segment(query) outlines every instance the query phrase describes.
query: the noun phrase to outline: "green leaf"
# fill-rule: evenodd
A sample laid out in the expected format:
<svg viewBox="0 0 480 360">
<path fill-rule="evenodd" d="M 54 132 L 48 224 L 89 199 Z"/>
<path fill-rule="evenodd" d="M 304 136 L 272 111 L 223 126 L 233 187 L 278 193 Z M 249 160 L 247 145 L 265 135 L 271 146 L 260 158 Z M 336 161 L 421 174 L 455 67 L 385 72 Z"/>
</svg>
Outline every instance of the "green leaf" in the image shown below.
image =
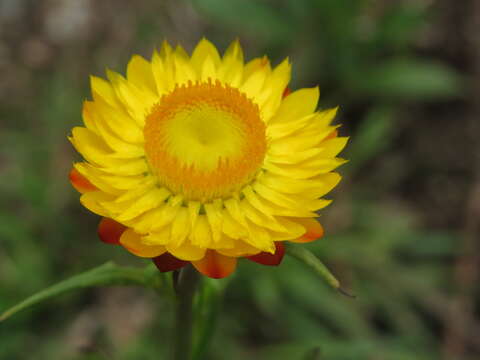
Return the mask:
<svg viewBox="0 0 480 360">
<path fill-rule="evenodd" d="M 160 273 L 155 269 L 154 265 L 148 266 L 144 269 L 140 268 L 122 267 L 118 266 L 111 262 L 108 262 L 100 266 L 60 282 L 41 291 L 27 298 L 21 302 L 7 310 L 0 315 L 0 321 L 4 320 L 18 312 L 44 301 L 67 292 L 82 288 L 98 286 L 117 285 L 134 285 L 159 289 L 164 282 Z"/>
<path fill-rule="evenodd" d="M 363 93 L 363 95 L 371 96 L 399 98 L 418 101 L 452 97 L 460 95 L 462 91 L 463 85 L 461 77 L 450 68 L 440 63 L 410 59 L 395 60 L 381 64 L 373 70 L 365 74 L 358 82 L 356 91 Z"/>
<path fill-rule="evenodd" d="M 286 246 L 286 253 L 291 256 L 295 258 L 310 268 L 333 288 L 343 293 L 343 291 L 340 286 L 340 283 L 325 265 L 310 251 L 304 247 L 288 243 Z"/>
</svg>

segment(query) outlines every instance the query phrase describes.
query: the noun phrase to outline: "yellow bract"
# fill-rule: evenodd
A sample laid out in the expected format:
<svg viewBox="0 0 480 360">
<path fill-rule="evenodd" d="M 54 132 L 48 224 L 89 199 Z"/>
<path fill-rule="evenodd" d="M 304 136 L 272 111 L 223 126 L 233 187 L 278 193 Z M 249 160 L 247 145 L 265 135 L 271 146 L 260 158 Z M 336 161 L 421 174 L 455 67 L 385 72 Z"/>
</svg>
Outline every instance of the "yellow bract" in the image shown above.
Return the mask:
<svg viewBox="0 0 480 360">
<path fill-rule="evenodd" d="M 128 65 L 126 78 L 112 71 L 107 72 L 108 81 L 93 77 L 91 82 L 93 101 L 85 101 L 83 115 L 84 127 L 74 127 L 70 140 L 86 161 L 75 164 L 76 171 L 88 184 L 81 198 L 82 204 L 95 213 L 115 220 L 128 228 L 119 241 L 126 249 L 139 256 L 148 257 L 157 256 L 166 252 L 180 259 L 195 262 L 207 257 L 212 263 L 220 254 L 230 257 L 246 256 L 265 251 L 274 253 L 276 241 L 303 241 L 306 228 L 315 228 L 307 218 L 317 217 L 316 211 L 329 204 L 328 200 L 320 199 L 338 183 L 340 176 L 332 171 L 345 161 L 336 157 L 346 144 L 346 138 L 336 136 L 336 126 L 331 126 L 336 110 L 316 111 L 319 94 L 318 88 L 302 89 L 284 97 L 284 92 L 290 80 L 290 65 L 287 59 L 273 69 L 265 56 L 244 64 L 242 49 L 237 41 L 233 42 L 222 56 L 211 43 L 203 38 L 190 56 L 179 46 L 174 49 L 167 43 L 149 61 L 135 55 Z"/>
</svg>

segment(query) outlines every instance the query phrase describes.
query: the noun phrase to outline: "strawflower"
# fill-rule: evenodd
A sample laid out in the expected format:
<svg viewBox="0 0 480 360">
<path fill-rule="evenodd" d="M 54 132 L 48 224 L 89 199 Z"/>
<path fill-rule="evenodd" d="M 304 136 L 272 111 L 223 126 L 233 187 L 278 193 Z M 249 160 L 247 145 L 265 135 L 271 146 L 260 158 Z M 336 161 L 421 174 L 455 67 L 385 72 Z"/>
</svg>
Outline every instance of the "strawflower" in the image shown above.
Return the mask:
<svg viewBox="0 0 480 360">
<path fill-rule="evenodd" d="M 333 170 L 345 161 L 335 156 L 345 147 L 347 138 L 338 136 L 336 126 L 331 124 L 337 109 L 316 111 L 319 94 L 318 88 L 307 88 L 292 92 L 288 88 L 291 75 L 291 65 L 286 59 L 273 69 L 267 57 L 257 58 L 245 63 L 239 41 L 234 41 L 221 57 L 209 40 L 202 39 L 189 56 L 180 45 L 174 49 L 166 41 L 149 62 L 136 54 L 129 62 L 125 76 L 107 70 L 107 80 L 91 76 L 92 100 L 85 101 L 83 108 L 83 127 L 75 127 L 69 139 L 85 160 L 74 164 L 70 177 L 73 186 L 82 194 L 80 200 L 83 206 L 102 217 L 98 230 L 101 240 L 107 243 L 118 244 L 139 257 L 152 258 L 160 271 L 176 270 L 190 263 L 201 273 L 213 278 L 222 278 L 234 272 L 239 258 L 246 258 L 265 265 L 278 265 L 284 256 L 284 241 L 301 243 L 313 241 L 323 236 L 323 229 L 316 219 L 317 211 L 331 202 L 321 198 L 337 185 L 341 176 Z"/>
</svg>

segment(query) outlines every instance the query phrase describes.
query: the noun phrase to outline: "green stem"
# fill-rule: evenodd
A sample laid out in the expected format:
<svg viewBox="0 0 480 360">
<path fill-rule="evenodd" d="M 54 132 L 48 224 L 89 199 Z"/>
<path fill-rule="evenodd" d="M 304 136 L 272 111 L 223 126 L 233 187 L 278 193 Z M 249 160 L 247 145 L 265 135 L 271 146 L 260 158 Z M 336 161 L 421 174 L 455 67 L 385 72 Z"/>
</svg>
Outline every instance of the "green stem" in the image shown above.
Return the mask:
<svg viewBox="0 0 480 360">
<path fill-rule="evenodd" d="M 228 281 L 227 279 L 220 280 L 214 279 L 202 278 L 202 286 L 196 306 L 196 312 L 194 334 L 194 344 L 192 360 L 199 360 L 204 359 L 211 340 L 214 334 L 217 320 L 221 307 L 224 290 Z"/>
<path fill-rule="evenodd" d="M 193 300 L 200 278 L 198 273 L 190 264 L 181 270 L 176 281 L 176 289 L 177 297 L 175 313 L 175 326 L 173 354 L 173 360 L 190 360 L 192 349 L 193 308 Z"/>
</svg>

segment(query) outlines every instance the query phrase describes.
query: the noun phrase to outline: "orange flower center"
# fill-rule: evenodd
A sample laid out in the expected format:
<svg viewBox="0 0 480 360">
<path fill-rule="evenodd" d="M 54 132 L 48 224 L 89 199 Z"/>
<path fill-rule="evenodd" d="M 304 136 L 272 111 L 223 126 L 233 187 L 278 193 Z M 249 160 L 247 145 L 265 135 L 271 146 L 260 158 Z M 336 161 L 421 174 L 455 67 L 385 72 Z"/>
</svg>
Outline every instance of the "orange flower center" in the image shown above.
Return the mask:
<svg viewBox="0 0 480 360">
<path fill-rule="evenodd" d="M 258 106 L 237 89 L 218 82 L 209 82 L 188 83 L 177 87 L 170 93 L 162 97 L 147 117 L 144 130 L 146 155 L 152 171 L 157 177 L 160 184 L 168 188 L 173 192 L 183 194 L 185 199 L 205 202 L 218 198 L 225 198 L 240 190 L 243 186 L 254 178 L 263 161 L 267 148 L 265 132 L 265 125 L 261 119 Z"/>
</svg>

